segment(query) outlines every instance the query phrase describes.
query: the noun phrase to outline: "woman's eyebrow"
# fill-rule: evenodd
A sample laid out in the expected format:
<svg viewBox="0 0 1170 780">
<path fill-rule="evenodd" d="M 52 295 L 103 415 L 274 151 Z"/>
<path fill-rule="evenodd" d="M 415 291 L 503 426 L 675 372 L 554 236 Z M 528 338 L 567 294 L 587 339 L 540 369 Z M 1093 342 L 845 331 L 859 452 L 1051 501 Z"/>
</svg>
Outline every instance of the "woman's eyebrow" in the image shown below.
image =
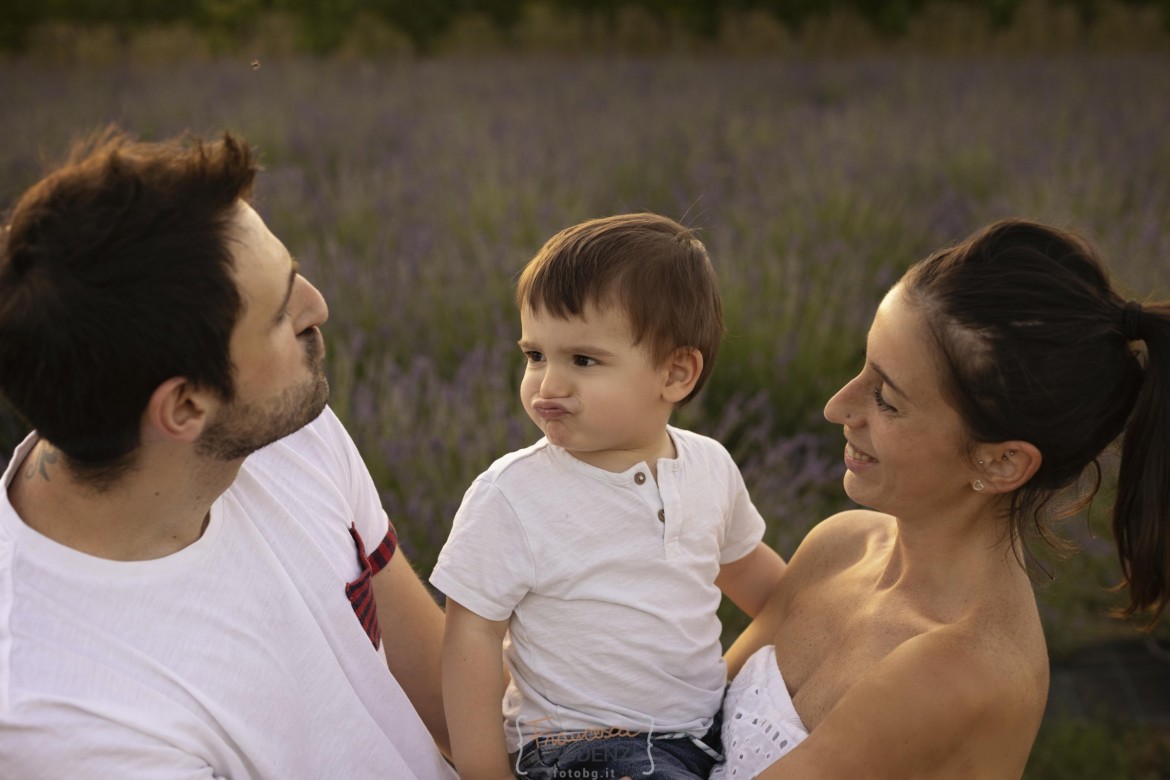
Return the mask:
<svg viewBox="0 0 1170 780">
<path fill-rule="evenodd" d="M 870 364 L 874 371 L 882 378 L 883 383 L 903 398 L 907 400 L 911 400 L 907 394 L 892 381 L 884 370 L 880 366 L 872 362 Z"/>
</svg>

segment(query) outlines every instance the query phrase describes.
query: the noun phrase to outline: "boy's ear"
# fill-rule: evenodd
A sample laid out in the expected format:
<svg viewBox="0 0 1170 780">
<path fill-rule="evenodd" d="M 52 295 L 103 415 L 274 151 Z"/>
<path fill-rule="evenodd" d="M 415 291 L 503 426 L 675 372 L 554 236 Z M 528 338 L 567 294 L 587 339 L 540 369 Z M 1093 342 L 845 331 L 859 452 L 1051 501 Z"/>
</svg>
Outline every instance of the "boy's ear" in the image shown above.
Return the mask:
<svg viewBox="0 0 1170 780">
<path fill-rule="evenodd" d="M 144 413 L 144 432 L 176 442 L 193 442 L 198 439 L 207 423 L 214 407 L 220 403 L 214 393 L 196 387 L 184 377 L 174 377 L 161 383 L 151 395 Z"/>
<path fill-rule="evenodd" d="M 986 486 L 994 493 L 1011 493 L 1029 481 L 1039 468 L 1042 462 L 1042 455 L 1033 444 L 1023 441 L 1007 441 L 998 443 L 984 443 L 977 447 L 977 470 Z"/>
<path fill-rule="evenodd" d="M 700 350 L 694 347 L 679 347 L 673 351 L 668 358 L 665 366 L 666 376 L 663 391 L 663 398 L 673 404 L 679 403 L 691 393 L 702 372 L 704 365 L 704 359 Z"/>
</svg>

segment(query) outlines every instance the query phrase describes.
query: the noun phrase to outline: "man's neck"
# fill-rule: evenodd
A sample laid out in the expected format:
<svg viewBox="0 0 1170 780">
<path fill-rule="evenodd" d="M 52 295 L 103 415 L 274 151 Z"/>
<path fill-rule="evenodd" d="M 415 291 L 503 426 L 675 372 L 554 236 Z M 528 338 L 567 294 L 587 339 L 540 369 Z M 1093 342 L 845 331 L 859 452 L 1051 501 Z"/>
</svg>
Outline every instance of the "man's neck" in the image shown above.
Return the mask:
<svg viewBox="0 0 1170 780">
<path fill-rule="evenodd" d="M 7 489 L 10 502 L 25 524 L 39 533 L 67 547 L 97 557 L 121 561 L 148 560 L 168 556 L 197 541 L 207 527 L 211 505 L 233 481 L 241 463 L 210 463 L 180 449 L 162 453 L 141 453 L 132 469 L 101 490 L 80 480 L 69 469 L 64 458 L 45 440 L 38 441 L 17 469 Z"/>
</svg>

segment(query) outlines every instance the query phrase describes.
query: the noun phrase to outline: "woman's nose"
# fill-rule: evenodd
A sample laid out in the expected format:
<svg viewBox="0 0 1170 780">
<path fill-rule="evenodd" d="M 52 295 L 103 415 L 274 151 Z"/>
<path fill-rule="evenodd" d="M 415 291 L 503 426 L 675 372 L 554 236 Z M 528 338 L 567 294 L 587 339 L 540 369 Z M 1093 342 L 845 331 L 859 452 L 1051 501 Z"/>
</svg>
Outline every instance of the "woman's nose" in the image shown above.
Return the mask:
<svg viewBox="0 0 1170 780">
<path fill-rule="evenodd" d="M 824 416 L 828 422 L 842 425 L 846 424 L 855 425 L 858 418 L 856 404 L 857 393 L 853 392 L 854 386 L 858 380 L 854 378 L 834 394 L 828 401 L 824 409 Z"/>
</svg>

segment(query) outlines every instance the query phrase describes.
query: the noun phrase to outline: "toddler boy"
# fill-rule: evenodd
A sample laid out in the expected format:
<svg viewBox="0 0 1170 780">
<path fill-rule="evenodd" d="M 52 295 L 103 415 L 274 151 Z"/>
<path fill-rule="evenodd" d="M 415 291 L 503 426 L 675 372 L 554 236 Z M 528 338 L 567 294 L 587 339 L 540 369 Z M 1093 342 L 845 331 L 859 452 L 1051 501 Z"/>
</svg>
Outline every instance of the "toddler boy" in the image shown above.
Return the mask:
<svg viewBox="0 0 1170 780">
<path fill-rule="evenodd" d="M 560 232 L 546 243 L 520 276 L 516 296 L 522 324 L 519 345 L 528 361 L 520 389 L 522 404 L 545 438 L 496 461 L 468 489 L 430 581 L 448 597 L 443 663 L 444 698 L 456 766 L 464 780 L 518 776 L 532 778 L 705 777 L 720 756 L 718 714 L 726 681 L 717 611 L 722 593 L 753 617 L 774 589 L 785 562 L 761 541 L 764 524 L 729 453 L 715 440 L 668 425 L 671 413 L 698 393 L 713 367 L 724 328 L 717 279 L 707 252 L 689 229 L 655 214 L 627 214 L 589 221 Z"/>
</svg>

